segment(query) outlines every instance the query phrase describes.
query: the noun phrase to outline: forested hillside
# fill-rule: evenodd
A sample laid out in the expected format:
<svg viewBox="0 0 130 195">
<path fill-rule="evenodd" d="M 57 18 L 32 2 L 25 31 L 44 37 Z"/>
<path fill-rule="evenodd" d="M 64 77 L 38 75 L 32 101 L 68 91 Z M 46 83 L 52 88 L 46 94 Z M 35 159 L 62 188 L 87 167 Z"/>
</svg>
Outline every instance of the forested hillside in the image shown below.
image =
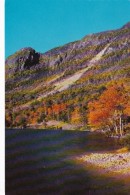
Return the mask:
<svg viewBox="0 0 130 195">
<path fill-rule="evenodd" d="M 93 129 L 109 129 L 110 131 L 122 134 L 125 128 L 128 128 L 130 113 L 130 42 L 130 23 L 128 23 L 119 29 L 88 35 L 80 40 L 53 49 L 45 53 L 39 53 L 31 48 L 23 48 L 7 58 L 5 63 L 6 85 L 6 127 L 15 127 L 19 128 L 23 127 L 44 128 L 48 128 L 48 121 L 62 121 L 74 125 L 75 128 L 80 129 L 90 128 Z"/>
</svg>

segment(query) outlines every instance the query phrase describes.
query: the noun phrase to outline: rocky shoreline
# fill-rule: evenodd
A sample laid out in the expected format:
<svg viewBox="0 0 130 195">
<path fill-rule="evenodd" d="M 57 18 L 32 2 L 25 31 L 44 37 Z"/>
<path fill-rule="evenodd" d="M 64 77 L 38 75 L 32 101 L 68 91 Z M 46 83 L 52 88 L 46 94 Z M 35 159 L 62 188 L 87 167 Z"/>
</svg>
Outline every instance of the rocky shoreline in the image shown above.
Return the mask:
<svg viewBox="0 0 130 195">
<path fill-rule="evenodd" d="M 94 152 L 96 153 L 89 153 L 85 155 L 78 157 L 77 156 L 77 160 L 81 162 L 86 165 L 88 165 L 86 164 L 92 165 L 96 167 L 105 173 L 107 173 L 120 174 L 126 176 L 130 176 L 130 153 L 129 151 L 121 152 L 116 151 L 114 152 L 110 152 L 100 153 Z"/>
</svg>

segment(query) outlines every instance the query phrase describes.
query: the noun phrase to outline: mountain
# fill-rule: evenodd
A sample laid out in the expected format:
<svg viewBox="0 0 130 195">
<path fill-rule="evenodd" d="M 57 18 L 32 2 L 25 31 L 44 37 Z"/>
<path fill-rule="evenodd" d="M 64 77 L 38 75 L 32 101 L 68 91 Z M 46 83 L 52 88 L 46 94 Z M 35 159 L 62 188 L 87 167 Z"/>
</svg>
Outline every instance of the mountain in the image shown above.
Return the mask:
<svg viewBox="0 0 130 195">
<path fill-rule="evenodd" d="M 119 29 L 88 35 L 80 40 L 66 44 L 66 45 L 55 48 L 42 54 L 29 47 L 21 49 L 6 59 L 5 66 L 6 84 L 5 82 L 6 94 L 6 127 L 18 127 L 27 125 L 35 128 L 38 127 L 46 127 L 49 123 L 53 124 L 54 121 L 63 121 L 63 123 L 70 123 L 69 128 L 79 127 L 87 125 L 87 106 L 89 102 L 98 98 L 107 87 L 112 83 L 124 83 L 129 91 L 130 89 L 130 22 Z"/>
</svg>

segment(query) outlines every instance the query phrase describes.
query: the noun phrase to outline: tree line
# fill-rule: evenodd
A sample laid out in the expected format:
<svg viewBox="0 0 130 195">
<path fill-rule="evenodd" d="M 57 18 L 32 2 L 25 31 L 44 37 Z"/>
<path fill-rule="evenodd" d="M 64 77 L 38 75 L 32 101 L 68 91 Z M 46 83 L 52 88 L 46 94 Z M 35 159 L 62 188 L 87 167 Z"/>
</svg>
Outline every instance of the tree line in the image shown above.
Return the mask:
<svg viewBox="0 0 130 195">
<path fill-rule="evenodd" d="M 102 130 L 108 132 L 112 135 L 118 135 L 122 136 L 125 132 L 129 122 L 130 122 L 130 98 L 129 93 L 124 84 L 119 84 L 115 83 L 115 84 L 109 86 L 105 88 L 102 92 L 100 96 L 93 100 L 90 100 L 89 103 L 83 104 L 85 103 L 79 102 L 71 101 L 71 103 L 64 101 L 56 101 L 52 99 L 47 100 L 43 100 L 40 104 L 35 103 L 30 106 L 32 107 L 19 113 L 7 112 L 6 115 L 6 127 L 21 127 L 26 128 L 27 125 L 32 124 L 37 124 L 41 123 L 46 124 L 47 121 L 51 120 L 55 120 L 59 121 L 59 120 L 77 125 L 85 126 L 89 126 L 93 130 Z"/>
</svg>

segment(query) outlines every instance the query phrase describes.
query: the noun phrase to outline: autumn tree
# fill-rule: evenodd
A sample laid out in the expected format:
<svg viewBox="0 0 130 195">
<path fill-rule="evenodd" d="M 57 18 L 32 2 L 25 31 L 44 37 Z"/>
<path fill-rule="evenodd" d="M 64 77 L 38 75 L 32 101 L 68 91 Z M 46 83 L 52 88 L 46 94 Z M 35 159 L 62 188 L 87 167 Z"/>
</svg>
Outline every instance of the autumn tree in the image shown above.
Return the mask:
<svg viewBox="0 0 130 195">
<path fill-rule="evenodd" d="M 80 112 L 80 108 L 79 107 L 75 107 L 73 112 L 71 114 L 71 123 L 73 123 L 77 125 L 82 123 L 81 113 Z"/>
<path fill-rule="evenodd" d="M 23 128 L 26 128 L 27 126 L 27 117 L 25 115 L 21 114 L 22 115 L 17 115 L 15 119 L 15 126 Z"/>
<path fill-rule="evenodd" d="M 57 120 L 65 120 L 67 118 L 66 115 L 67 109 L 67 105 L 64 103 L 60 102 L 58 103 L 53 105 L 52 107 L 53 117 Z"/>
<path fill-rule="evenodd" d="M 11 112 L 7 112 L 9 113 L 6 113 L 5 118 L 5 126 L 8 127 L 12 127 L 12 119 L 13 121 Z"/>
<path fill-rule="evenodd" d="M 115 85 L 108 87 L 107 90 L 105 90 L 99 98 L 99 99 L 89 103 L 88 106 L 89 111 L 88 116 L 88 120 L 90 125 L 96 129 L 107 129 L 112 132 L 114 132 L 117 134 L 123 135 L 125 111 L 127 107 L 129 97 L 128 94 L 125 89 L 124 85 L 119 85 L 115 84 Z"/>
</svg>

